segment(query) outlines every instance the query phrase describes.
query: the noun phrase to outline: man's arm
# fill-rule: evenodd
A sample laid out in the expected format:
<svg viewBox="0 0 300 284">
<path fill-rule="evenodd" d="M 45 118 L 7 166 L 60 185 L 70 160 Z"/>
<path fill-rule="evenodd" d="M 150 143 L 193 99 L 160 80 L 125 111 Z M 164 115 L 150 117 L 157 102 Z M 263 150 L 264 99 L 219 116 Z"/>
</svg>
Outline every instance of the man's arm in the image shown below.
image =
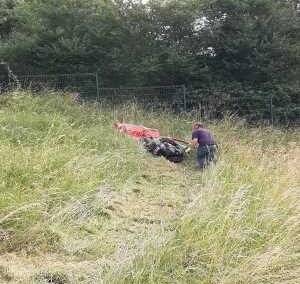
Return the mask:
<svg viewBox="0 0 300 284">
<path fill-rule="evenodd" d="M 196 138 L 192 139 L 190 143 L 192 147 L 196 148 L 198 145 L 198 140 L 199 139 Z"/>
<path fill-rule="evenodd" d="M 192 131 L 192 139 L 190 143 L 190 145 L 194 148 L 196 148 L 198 145 L 198 134 L 195 130 L 193 133 Z"/>
</svg>

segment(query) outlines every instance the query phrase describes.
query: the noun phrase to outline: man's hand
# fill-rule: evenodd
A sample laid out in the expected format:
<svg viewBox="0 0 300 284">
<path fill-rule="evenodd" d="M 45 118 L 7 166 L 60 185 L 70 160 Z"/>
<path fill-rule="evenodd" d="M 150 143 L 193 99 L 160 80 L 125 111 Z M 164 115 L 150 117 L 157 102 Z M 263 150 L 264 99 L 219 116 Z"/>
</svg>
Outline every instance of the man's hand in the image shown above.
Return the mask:
<svg viewBox="0 0 300 284">
<path fill-rule="evenodd" d="M 195 137 L 195 139 L 192 139 L 190 143 L 191 147 L 196 148 L 198 145 L 198 141 Z"/>
</svg>

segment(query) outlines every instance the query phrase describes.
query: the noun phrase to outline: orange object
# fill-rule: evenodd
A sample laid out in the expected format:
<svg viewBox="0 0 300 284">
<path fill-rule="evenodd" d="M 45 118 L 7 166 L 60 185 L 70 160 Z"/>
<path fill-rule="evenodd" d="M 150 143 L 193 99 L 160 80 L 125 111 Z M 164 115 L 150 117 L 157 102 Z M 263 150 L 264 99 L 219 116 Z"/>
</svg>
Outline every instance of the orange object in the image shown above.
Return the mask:
<svg viewBox="0 0 300 284">
<path fill-rule="evenodd" d="M 159 130 L 155 129 L 153 129 L 142 126 L 132 124 L 120 123 L 115 123 L 115 129 L 120 132 L 123 132 L 131 136 L 133 139 L 138 140 L 142 138 L 160 138 L 160 134 Z"/>
</svg>

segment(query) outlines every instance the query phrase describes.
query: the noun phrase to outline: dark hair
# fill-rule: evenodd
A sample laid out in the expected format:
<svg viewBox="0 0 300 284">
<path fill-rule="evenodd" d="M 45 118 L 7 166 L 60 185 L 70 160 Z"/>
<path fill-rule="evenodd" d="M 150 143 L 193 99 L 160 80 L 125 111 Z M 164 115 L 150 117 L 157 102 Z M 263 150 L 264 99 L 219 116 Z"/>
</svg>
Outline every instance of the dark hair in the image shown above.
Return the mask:
<svg viewBox="0 0 300 284">
<path fill-rule="evenodd" d="M 195 122 L 193 125 L 194 127 L 199 128 L 204 128 L 204 125 L 203 124 L 199 122 Z"/>
</svg>

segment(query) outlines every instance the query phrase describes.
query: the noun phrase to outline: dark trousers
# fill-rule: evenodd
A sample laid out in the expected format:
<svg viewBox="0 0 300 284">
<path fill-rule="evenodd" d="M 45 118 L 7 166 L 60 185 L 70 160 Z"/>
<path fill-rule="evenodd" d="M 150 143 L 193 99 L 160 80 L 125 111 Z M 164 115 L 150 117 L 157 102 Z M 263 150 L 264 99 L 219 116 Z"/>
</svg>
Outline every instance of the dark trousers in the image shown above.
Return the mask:
<svg viewBox="0 0 300 284">
<path fill-rule="evenodd" d="M 199 146 L 197 150 L 197 157 L 198 163 L 200 170 L 202 170 L 207 167 L 207 166 L 213 162 L 216 162 L 216 159 L 217 145 L 206 145 L 204 146 Z"/>
</svg>

